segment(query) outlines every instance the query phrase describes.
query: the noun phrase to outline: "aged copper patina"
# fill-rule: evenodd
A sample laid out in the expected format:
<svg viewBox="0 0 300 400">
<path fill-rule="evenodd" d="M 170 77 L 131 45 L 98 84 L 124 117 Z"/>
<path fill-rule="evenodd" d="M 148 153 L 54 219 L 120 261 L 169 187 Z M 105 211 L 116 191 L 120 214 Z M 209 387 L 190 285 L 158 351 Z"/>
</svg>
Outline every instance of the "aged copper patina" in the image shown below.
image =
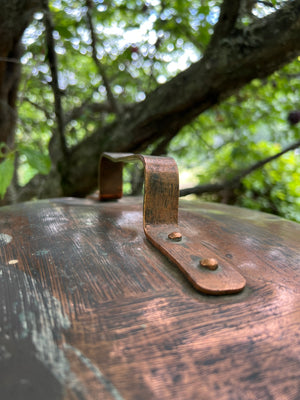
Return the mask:
<svg viewBox="0 0 300 400">
<path fill-rule="evenodd" d="M 212 203 L 180 201 L 178 216 L 182 242 L 172 242 L 167 234 L 179 231 L 179 227 L 163 230 L 158 224 L 158 241 L 180 253 L 191 235 L 196 238 L 191 254 L 201 249 L 202 257 L 185 256 L 196 270 L 202 270 L 211 276 L 218 276 L 227 262 L 246 279 L 247 285 L 239 293 L 214 296 L 195 290 L 180 270 L 145 238 L 142 199 L 125 197 L 117 201 L 103 201 L 70 198 L 52 199 L 0 207 L 0 400 L 243 400 L 300 400 L 300 225 L 268 214 Z M 210 271 L 198 264 L 205 259 L 215 258 L 219 265 L 218 270 Z"/>
</svg>

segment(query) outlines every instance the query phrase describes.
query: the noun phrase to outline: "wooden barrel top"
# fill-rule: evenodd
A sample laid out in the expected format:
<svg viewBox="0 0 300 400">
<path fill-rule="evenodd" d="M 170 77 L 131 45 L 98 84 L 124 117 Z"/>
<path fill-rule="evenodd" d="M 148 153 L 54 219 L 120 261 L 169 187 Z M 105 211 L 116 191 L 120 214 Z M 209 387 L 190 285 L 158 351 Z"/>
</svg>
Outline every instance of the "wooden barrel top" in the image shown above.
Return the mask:
<svg viewBox="0 0 300 400">
<path fill-rule="evenodd" d="M 0 208 L 0 398 L 18 400 L 93 399 L 122 400 L 173 399 L 237 400 L 300 399 L 300 225 L 266 214 L 220 205 L 182 202 L 179 215 L 180 221 L 198 234 L 200 244 L 213 250 L 218 258 L 229 261 L 246 278 L 247 284 L 242 292 L 234 295 L 212 296 L 198 293 L 182 275 L 180 271 L 145 239 L 142 223 L 142 203 L 138 200 L 125 198 L 118 202 L 98 203 L 91 200 L 65 199 L 41 201 Z"/>
</svg>

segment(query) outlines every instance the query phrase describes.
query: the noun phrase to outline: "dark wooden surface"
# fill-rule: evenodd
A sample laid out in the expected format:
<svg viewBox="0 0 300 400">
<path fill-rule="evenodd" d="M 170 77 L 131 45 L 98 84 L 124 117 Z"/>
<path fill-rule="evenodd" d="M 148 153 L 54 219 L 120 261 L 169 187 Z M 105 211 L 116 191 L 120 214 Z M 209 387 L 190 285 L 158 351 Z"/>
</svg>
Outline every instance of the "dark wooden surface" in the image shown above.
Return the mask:
<svg viewBox="0 0 300 400">
<path fill-rule="evenodd" d="M 201 204 L 196 206 L 183 203 L 178 218 L 185 225 L 198 232 L 201 244 L 214 251 L 218 259 L 229 260 L 246 279 L 247 284 L 242 293 L 217 297 L 197 293 L 176 268 L 145 239 L 142 223 L 142 203 L 135 200 L 123 200 L 113 203 L 98 203 L 88 200 L 66 199 L 23 204 L 0 208 L 0 399 L 38 399 L 118 399 L 160 399 L 297 400 L 300 396 L 300 226 L 269 215 L 217 205 Z"/>
</svg>

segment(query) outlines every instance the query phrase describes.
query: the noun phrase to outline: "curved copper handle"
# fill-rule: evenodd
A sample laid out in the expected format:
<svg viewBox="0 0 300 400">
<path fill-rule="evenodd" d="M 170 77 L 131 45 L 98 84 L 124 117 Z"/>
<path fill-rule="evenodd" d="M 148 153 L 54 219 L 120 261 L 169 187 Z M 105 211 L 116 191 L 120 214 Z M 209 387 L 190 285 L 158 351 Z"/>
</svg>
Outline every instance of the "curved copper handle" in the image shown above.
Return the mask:
<svg viewBox="0 0 300 400">
<path fill-rule="evenodd" d="M 178 214 L 179 182 L 177 164 L 172 158 L 147 156 L 124 153 L 103 153 L 100 160 L 99 183 L 99 199 L 103 201 L 107 200 L 118 199 L 122 197 L 122 174 L 123 162 L 142 161 L 144 168 L 145 181 L 144 190 L 143 219 L 144 232 L 148 240 L 174 263 L 175 263 L 197 290 L 209 294 L 219 295 L 236 293 L 242 291 L 247 281 L 225 259 L 220 264 L 212 258 L 214 254 L 206 247 L 201 245 L 198 234 L 192 231 L 184 224 L 178 228 Z"/>
<path fill-rule="evenodd" d="M 118 199 L 122 197 L 122 174 L 123 162 L 140 161 L 144 164 L 144 192 L 143 215 L 144 226 L 150 224 L 154 225 L 161 224 L 178 224 L 178 218 L 179 181 L 177 164 L 174 159 L 167 157 L 159 157 L 139 155 L 128 153 L 103 153 L 100 158 L 99 185 L 99 200 L 107 200 Z"/>
</svg>

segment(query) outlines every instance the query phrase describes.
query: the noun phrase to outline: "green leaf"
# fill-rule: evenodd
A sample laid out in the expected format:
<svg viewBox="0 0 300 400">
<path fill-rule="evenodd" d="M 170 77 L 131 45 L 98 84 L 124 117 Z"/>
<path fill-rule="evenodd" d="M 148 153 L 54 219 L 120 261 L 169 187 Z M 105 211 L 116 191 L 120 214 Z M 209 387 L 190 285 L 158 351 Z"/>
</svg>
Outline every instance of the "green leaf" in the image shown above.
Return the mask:
<svg viewBox="0 0 300 400">
<path fill-rule="evenodd" d="M 14 169 L 14 153 L 9 153 L 3 162 L 0 163 L 0 197 L 2 200 L 10 184 L 13 177 Z"/>
<path fill-rule="evenodd" d="M 58 31 L 60 35 L 66 39 L 69 39 L 73 37 L 73 35 L 71 31 L 67 27 L 63 26 L 56 26 L 56 30 Z"/>
<path fill-rule="evenodd" d="M 19 145 L 18 149 L 20 153 L 21 154 L 25 156 L 29 165 L 40 173 L 46 175 L 49 173 L 51 165 L 51 161 L 48 155 L 41 153 L 40 149 L 35 149 L 31 147 L 24 145 Z"/>
</svg>

